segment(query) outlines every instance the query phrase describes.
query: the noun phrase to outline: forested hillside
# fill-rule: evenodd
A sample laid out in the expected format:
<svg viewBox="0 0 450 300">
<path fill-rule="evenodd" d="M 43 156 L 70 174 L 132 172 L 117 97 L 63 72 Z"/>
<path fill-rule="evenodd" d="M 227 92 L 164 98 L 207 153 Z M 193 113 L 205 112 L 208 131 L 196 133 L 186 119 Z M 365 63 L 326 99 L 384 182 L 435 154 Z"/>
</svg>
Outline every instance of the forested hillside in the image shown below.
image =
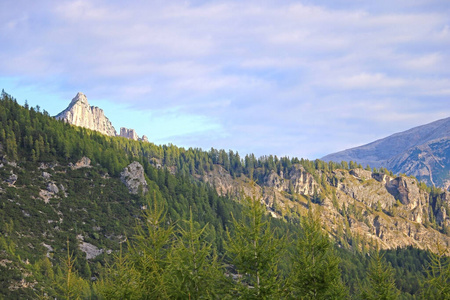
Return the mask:
<svg viewBox="0 0 450 300">
<path fill-rule="evenodd" d="M 118 137 L 110 137 L 53 119 L 38 107 L 22 107 L 3 91 L 0 102 L 0 295 L 8 299 L 39 298 L 171 299 L 234 298 L 250 299 L 307 298 L 321 299 L 370 298 L 380 285 L 395 298 L 400 288 L 400 298 L 411 299 L 448 293 L 444 288 L 449 279 L 438 275 L 450 273 L 449 269 L 438 274 L 433 272 L 448 265 L 448 259 L 440 256 L 448 246 L 448 199 L 444 191 L 420 184 L 412 178 L 395 177 L 387 170 L 364 170 L 353 162 L 331 163 L 283 157 L 246 155 L 242 159 L 236 151 L 185 149 L 170 145 L 159 146 Z M 120 178 L 121 171 L 134 161 L 139 162 L 144 170 L 149 192 L 130 193 Z M 393 242 L 395 234 L 402 234 L 402 225 L 409 230 L 399 248 Z M 390 284 L 384 286 L 376 280 L 381 276 Z M 375 248 L 392 249 L 376 253 Z M 411 189 L 405 191 L 399 188 L 402 184 Z M 436 254 L 422 250 L 430 247 Z"/>
</svg>

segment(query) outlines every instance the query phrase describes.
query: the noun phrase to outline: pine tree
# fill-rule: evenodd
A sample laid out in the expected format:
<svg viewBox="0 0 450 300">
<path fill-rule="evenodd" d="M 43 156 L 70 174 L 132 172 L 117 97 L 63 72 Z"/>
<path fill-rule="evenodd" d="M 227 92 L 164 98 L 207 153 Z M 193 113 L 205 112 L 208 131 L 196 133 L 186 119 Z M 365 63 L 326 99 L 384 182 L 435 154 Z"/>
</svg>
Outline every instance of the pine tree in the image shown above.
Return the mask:
<svg viewBox="0 0 450 300">
<path fill-rule="evenodd" d="M 431 250 L 429 255 L 430 259 L 430 263 L 429 270 L 427 270 L 427 277 L 424 283 L 423 290 L 422 294 L 423 294 L 424 299 L 437 299 L 439 300 L 450 299 L 450 257 L 447 255 L 450 255 L 450 251 L 443 246 L 437 243 L 437 253 L 431 252 Z"/>
<path fill-rule="evenodd" d="M 334 250 L 331 242 L 322 229 L 319 215 L 310 208 L 306 217 L 301 220 L 302 231 L 296 246 L 296 251 L 293 256 L 293 269 L 288 279 L 288 297 L 295 299 L 343 299 L 348 297 L 348 292 L 342 281 L 339 266 L 340 260 Z"/>
<path fill-rule="evenodd" d="M 386 300 L 397 299 L 399 296 L 399 291 L 396 286 L 394 278 L 394 270 L 389 264 L 385 262 L 377 247 L 377 251 L 372 254 L 367 273 L 367 280 L 360 285 L 361 293 L 361 298 L 368 300 Z"/>
<path fill-rule="evenodd" d="M 168 259 L 170 263 L 168 267 L 169 294 L 170 299 L 204 299 L 219 298 L 221 291 L 221 286 L 225 281 L 224 270 L 220 267 L 217 256 L 212 249 L 212 245 L 206 242 L 205 233 L 206 225 L 202 228 L 198 228 L 199 225 L 193 220 L 192 211 L 190 211 L 190 217 L 186 224 L 186 228 L 179 227 L 178 234 L 172 250 L 169 255 Z"/>
<path fill-rule="evenodd" d="M 174 228 L 172 224 L 167 225 L 166 220 L 166 212 L 160 198 L 156 199 L 156 192 L 153 198 L 153 203 L 148 202 L 149 209 L 144 210 L 143 223 L 136 228 L 136 232 L 129 246 L 130 250 L 130 265 L 132 268 L 131 272 L 137 272 L 139 284 L 143 298 L 148 299 L 163 299 L 168 298 L 168 284 L 166 275 L 166 271 L 169 264 L 167 259 L 169 252 L 172 247 Z"/>
<path fill-rule="evenodd" d="M 103 297 L 105 299 L 138 299 L 142 297 L 139 277 L 139 273 L 132 266 L 129 255 L 124 255 L 121 249 L 119 254 L 114 256 L 113 263 L 112 265 L 108 265 L 105 269 L 106 273 L 104 277 L 95 284 L 95 289 L 98 295 Z"/>
<path fill-rule="evenodd" d="M 74 268 L 76 260 L 70 252 L 69 245 L 69 241 L 67 241 L 67 255 L 66 259 L 62 261 L 63 271 L 60 270 L 55 277 L 55 290 L 58 296 L 62 298 L 67 300 L 74 299 L 86 299 L 90 294 L 90 290 L 89 283 L 78 275 L 78 273 Z"/>
<path fill-rule="evenodd" d="M 271 230 L 270 219 L 265 219 L 265 214 L 266 210 L 259 200 L 254 197 L 245 197 L 243 200 L 244 208 L 243 213 L 244 219 L 239 223 L 233 216 L 234 234 L 227 232 L 228 238 L 226 245 L 226 250 L 237 273 L 236 280 L 231 288 L 234 295 L 240 299 L 265 299 L 278 298 L 282 288 L 281 278 L 277 266 L 281 257 L 282 252 L 285 247 L 285 239 L 278 239 Z"/>
</svg>

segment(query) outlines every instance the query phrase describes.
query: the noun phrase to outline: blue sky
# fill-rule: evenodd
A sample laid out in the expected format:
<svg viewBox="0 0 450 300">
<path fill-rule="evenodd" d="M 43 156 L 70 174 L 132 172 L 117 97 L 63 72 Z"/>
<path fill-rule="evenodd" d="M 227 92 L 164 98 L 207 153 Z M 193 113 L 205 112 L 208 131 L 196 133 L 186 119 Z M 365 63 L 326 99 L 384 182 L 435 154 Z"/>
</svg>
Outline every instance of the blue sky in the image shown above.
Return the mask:
<svg viewBox="0 0 450 300">
<path fill-rule="evenodd" d="M 330 153 L 367 143 L 394 133 L 450 116 L 450 2 L 428 0 L 366 1 L 336 0 L 324 1 L 94 1 L 0 1 L 0 87 L 23 103 L 26 99 L 30 105 L 38 105 L 54 116 L 66 107 L 79 90 L 86 95 L 90 104 L 101 107 L 117 129 L 121 127 L 135 128 L 139 135 L 147 135 L 152 142 L 189 147 L 232 149 L 241 153 L 270 154 L 294 156 L 315 159 Z"/>
</svg>

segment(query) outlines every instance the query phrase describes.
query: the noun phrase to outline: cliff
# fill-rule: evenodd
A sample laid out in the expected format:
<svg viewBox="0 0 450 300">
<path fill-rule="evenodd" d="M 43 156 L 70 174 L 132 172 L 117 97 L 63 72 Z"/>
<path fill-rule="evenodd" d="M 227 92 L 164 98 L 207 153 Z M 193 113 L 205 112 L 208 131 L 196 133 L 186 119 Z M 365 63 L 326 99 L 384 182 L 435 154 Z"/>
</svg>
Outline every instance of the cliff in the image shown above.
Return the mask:
<svg viewBox="0 0 450 300">
<path fill-rule="evenodd" d="M 97 131 L 108 136 L 119 136 L 138 141 L 143 141 L 148 142 L 148 139 L 145 135 L 140 139 L 135 130 L 122 127 L 119 135 L 110 121 L 105 115 L 102 109 L 89 105 L 87 98 L 83 93 L 79 92 L 72 100 L 68 107 L 62 112 L 55 116 L 56 119 L 63 120 L 69 124 L 86 128 Z"/>
<path fill-rule="evenodd" d="M 408 246 L 435 251 L 436 241 L 450 247 L 450 233 L 446 228 L 450 227 L 449 207 L 450 203 L 450 193 L 444 191 L 434 199 L 415 178 L 403 176 L 391 176 L 361 169 L 322 171 L 317 170 L 312 173 L 307 172 L 302 165 L 294 164 L 285 172 L 270 171 L 263 179 L 256 183 L 244 175 L 234 177 L 221 166 L 214 166 L 214 169 L 196 178 L 214 186 L 219 194 L 226 195 L 239 199 L 244 195 L 257 195 L 266 206 L 268 212 L 274 217 L 290 220 L 305 215 L 307 210 L 311 205 L 321 212 L 324 229 L 343 246 L 369 249 L 377 245 L 383 249 L 403 248 Z M 435 221 L 429 216 L 436 214 Z"/>
<path fill-rule="evenodd" d="M 86 97 L 83 93 L 79 92 L 72 100 L 68 107 L 63 111 L 56 116 L 55 117 L 56 119 L 63 120 L 68 123 L 73 125 L 82 127 L 101 132 L 103 134 L 110 136 L 116 136 L 117 134 L 115 129 L 112 124 L 109 120 L 105 115 L 102 109 L 98 108 L 99 107 L 90 106 Z"/>
</svg>

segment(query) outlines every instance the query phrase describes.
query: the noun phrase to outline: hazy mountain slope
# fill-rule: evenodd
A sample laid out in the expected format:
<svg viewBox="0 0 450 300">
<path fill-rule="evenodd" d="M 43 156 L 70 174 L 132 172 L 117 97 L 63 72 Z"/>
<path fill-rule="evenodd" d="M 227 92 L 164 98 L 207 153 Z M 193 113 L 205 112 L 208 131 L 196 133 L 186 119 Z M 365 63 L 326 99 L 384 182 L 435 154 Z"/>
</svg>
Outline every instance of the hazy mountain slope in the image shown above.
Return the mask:
<svg viewBox="0 0 450 300">
<path fill-rule="evenodd" d="M 447 181 L 450 179 L 448 159 L 448 144 L 446 140 L 450 139 L 450 118 L 447 118 L 407 130 L 359 147 L 352 148 L 325 156 L 321 160 L 338 162 L 345 161 L 353 161 L 361 164 L 364 166 L 369 165 L 377 168 L 384 167 L 396 173 L 401 172 L 410 175 L 418 176 L 421 180 L 441 186 L 448 187 Z"/>
<path fill-rule="evenodd" d="M 391 159 L 386 162 L 385 166 L 395 172 L 402 173 L 414 176 L 420 180 L 432 185 L 440 186 L 446 189 L 450 186 L 450 137 L 429 141 L 421 145 L 413 147 Z"/>
</svg>

